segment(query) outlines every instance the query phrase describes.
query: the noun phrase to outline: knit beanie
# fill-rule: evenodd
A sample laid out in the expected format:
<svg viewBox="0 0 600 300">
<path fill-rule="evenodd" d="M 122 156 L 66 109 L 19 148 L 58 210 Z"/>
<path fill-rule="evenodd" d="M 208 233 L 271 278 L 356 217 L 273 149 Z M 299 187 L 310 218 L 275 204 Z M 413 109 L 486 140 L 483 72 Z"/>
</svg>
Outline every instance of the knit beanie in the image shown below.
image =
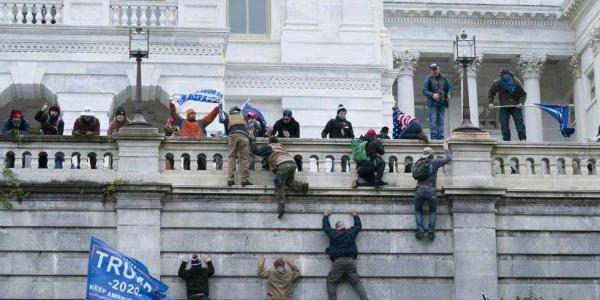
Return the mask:
<svg viewBox="0 0 600 300">
<path fill-rule="evenodd" d="M 188 116 L 193 113 L 195 113 L 195 110 L 193 108 L 190 108 L 186 109 L 186 116 Z"/>
<path fill-rule="evenodd" d="M 283 116 L 286 117 L 290 117 L 291 119 L 292 115 L 292 111 L 288 109 L 285 109 L 283 112 Z"/>
<path fill-rule="evenodd" d="M 201 266 L 201 261 L 197 255 L 193 255 L 192 258 L 191 262 L 191 266 Z"/>
<path fill-rule="evenodd" d="M 337 115 L 338 114 L 342 111 L 347 112 L 346 108 L 342 105 L 344 104 L 339 104 L 337 111 Z"/>
<path fill-rule="evenodd" d="M 121 115 L 126 116 L 126 112 L 125 112 L 124 108 L 119 106 L 116 111 L 116 116 Z"/>
<path fill-rule="evenodd" d="M 373 129 L 369 129 L 366 134 L 366 136 L 371 137 L 376 137 L 377 135 L 376 131 Z"/>
<path fill-rule="evenodd" d="M 22 112 L 18 110 L 13 110 L 11 113 L 11 117 L 12 119 L 22 117 Z"/>
</svg>

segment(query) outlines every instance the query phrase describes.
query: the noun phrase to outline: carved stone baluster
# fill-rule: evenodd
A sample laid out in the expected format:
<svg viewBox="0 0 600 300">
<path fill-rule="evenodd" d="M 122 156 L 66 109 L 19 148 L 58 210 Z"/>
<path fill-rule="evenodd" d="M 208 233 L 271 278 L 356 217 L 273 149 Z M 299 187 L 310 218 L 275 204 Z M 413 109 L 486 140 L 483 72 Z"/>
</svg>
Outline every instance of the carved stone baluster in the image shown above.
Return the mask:
<svg viewBox="0 0 600 300">
<path fill-rule="evenodd" d="M 168 22 L 168 26 L 174 26 L 176 21 L 177 8 L 175 7 L 169 7 L 169 10 L 167 14 Z"/>
<path fill-rule="evenodd" d="M 137 7 L 132 7 L 131 20 L 131 25 L 134 26 L 139 26 L 139 21 L 138 12 L 141 10 L 139 6 Z"/>
<path fill-rule="evenodd" d="M 5 4 L 0 4 L 0 24 L 4 24 L 8 23 L 6 22 L 7 10 L 6 11 L 7 5 Z"/>
<path fill-rule="evenodd" d="M 158 27 L 160 26 L 159 13 L 159 7 L 150 7 L 150 26 L 154 26 Z"/>
<path fill-rule="evenodd" d="M 26 9 L 25 4 L 21 5 L 17 5 L 17 14 L 16 16 L 17 24 L 21 24 L 24 23 L 24 16 L 23 14 Z"/>
<path fill-rule="evenodd" d="M 121 21 L 120 6 L 116 5 L 112 5 L 111 7 L 112 11 L 112 24 L 116 26 L 121 26 Z"/>
<path fill-rule="evenodd" d="M 27 16 L 28 18 L 28 23 L 31 24 L 41 24 L 40 12 L 36 4 L 33 4 L 33 5 L 29 7 Z"/>
<path fill-rule="evenodd" d="M 158 7 L 158 8 L 160 15 L 158 18 L 158 26 L 167 26 L 167 17 L 166 15 L 168 11 L 168 7 Z"/>
<path fill-rule="evenodd" d="M 148 11 L 148 7 L 139 7 L 140 13 L 140 25 L 143 26 L 148 26 L 148 17 L 147 15 Z"/>
<path fill-rule="evenodd" d="M 62 22 L 62 10 L 63 6 L 61 5 L 57 5 L 56 8 L 56 14 L 54 18 L 56 24 L 61 24 Z"/>
<path fill-rule="evenodd" d="M 33 7 L 30 3 L 29 5 L 25 4 L 24 5 L 24 9 L 23 13 L 25 14 L 25 23 L 28 24 L 32 24 L 33 22 Z"/>
<path fill-rule="evenodd" d="M 17 4 L 8 4 L 6 7 L 6 12 L 5 19 L 7 24 L 14 24 L 16 21 L 16 16 L 14 13 L 14 9 L 16 5 Z"/>
<path fill-rule="evenodd" d="M 124 7 L 125 6 L 120 6 L 119 9 L 120 18 L 119 16 L 120 24 L 121 25 L 126 26 L 132 24 L 130 23 L 130 19 L 127 14 L 127 13 L 130 8 L 130 6 Z"/>
</svg>

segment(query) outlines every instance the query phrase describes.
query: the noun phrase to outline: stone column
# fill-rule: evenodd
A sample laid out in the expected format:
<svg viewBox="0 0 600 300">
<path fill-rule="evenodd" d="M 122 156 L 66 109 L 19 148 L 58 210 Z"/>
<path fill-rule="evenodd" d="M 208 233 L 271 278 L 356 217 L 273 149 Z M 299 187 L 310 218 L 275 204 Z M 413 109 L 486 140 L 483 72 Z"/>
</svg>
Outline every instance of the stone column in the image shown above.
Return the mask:
<svg viewBox="0 0 600 300">
<path fill-rule="evenodd" d="M 394 52 L 394 68 L 398 69 L 399 73 L 397 85 L 397 97 L 398 95 L 397 105 L 401 111 L 414 115 L 415 114 L 414 101 L 414 72 L 416 68 L 418 60 L 420 59 L 420 53 L 407 50 L 403 52 Z"/>
<path fill-rule="evenodd" d="M 585 93 L 584 80 L 583 75 L 581 69 L 581 57 L 578 55 L 574 55 L 571 59 L 569 63 L 573 78 L 573 93 L 576 125 L 575 129 L 576 129 L 577 142 L 582 143 L 586 141 L 587 133 L 585 129 L 586 120 L 585 107 Z"/>
<path fill-rule="evenodd" d="M 527 93 L 527 99 L 526 104 L 530 104 L 541 103 L 540 78 L 545 63 L 547 58 L 545 55 L 533 55 L 521 55 L 519 61 L 519 67 L 523 75 L 524 83 L 524 88 Z M 543 140 L 542 112 L 539 108 L 531 107 L 525 107 L 524 112 L 527 140 L 533 142 L 542 142 Z"/>
<path fill-rule="evenodd" d="M 479 55 L 467 68 L 467 74 L 470 112 L 471 118 L 471 122 L 474 127 L 479 127 L 478 93 L 477 78 L 479 69 L 483 60 L 483 55 Z M 461 81 L 464 80 L 464 76 L 462 66 L 456 65 L 457 70 L 458 70 L 461 77 Z M 461 98 L 465 99 L 464 98 L 464 92 L 461 87 Z M 462 115 L 462 99 L 461 101 L 461 117 Z"/>
<path fill-rule="evenodd" d="M 594 57 L 593 63 L 594 67 L 594 76 L 596 91 L 596 98 L 599 98 L 600 90 L 600 27 L 593 29 L 591 35 L 591 47 L 593 51 Z M 593 118 L 597 118 L 600 114 L 600 104 L 596 103 L 588 112 L 587 114 Z M 591 131 L 589 136 L 596 136 L 598 132 L 597 129 L 598 123 L 594 123 L 591 128 L 587 129 Z"/>
</svg>

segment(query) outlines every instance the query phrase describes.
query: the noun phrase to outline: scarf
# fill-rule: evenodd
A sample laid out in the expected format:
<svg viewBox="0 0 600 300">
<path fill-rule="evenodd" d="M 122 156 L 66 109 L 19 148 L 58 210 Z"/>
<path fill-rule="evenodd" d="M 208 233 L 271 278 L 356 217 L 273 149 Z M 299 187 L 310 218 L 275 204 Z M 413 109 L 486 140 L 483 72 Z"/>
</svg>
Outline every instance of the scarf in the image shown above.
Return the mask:
<svg viewBox="0 0 600 300">
<path fill-rule="evenodd" d="M 511 94 L 513 94 L 516 88 L 514 82 L 512 75 L 507 75 L 509 76 L 502 76 L 500 79 L 500 85 L 502 88 L 503 89 Z"/>
</svg>

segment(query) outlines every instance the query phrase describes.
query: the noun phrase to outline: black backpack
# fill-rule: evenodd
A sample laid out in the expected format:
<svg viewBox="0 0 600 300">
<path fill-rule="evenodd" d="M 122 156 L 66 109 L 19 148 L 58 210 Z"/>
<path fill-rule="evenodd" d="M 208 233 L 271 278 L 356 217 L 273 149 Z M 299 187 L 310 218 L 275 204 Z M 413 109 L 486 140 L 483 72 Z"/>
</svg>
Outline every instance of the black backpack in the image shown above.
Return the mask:
<svg viewBox="0 0 600 300">
<path fill-rule="evenodd" d="M 419 181 L 422 181 L 428 179 L 432 174 L 432 162 L 431 164 L 432 159 L 430 158 L 420 158 L 420 159 L 416 161 L 412 167 L 412 174 L 413 178 Z"/>
</svg>

